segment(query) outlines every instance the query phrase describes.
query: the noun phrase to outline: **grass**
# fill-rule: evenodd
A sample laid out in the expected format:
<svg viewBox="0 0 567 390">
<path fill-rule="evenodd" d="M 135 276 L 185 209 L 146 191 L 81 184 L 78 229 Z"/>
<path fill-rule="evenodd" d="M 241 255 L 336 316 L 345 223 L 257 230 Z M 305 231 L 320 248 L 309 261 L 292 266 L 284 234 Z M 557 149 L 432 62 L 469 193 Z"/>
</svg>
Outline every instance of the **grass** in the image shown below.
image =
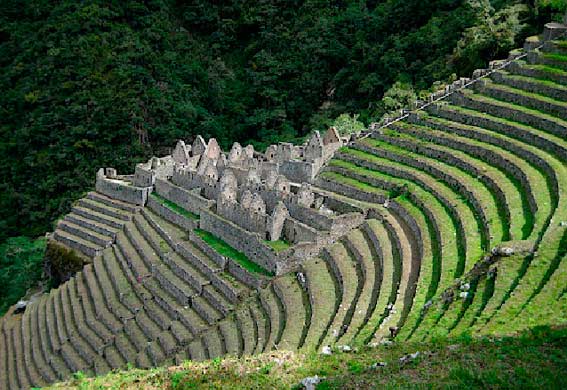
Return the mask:
<svg viewBox="0 0 567 390">
<path fill-rule="evenodd" d="M 284 240 L 279 239 L 281 240 L 273 241 L 267 241 L 269 240 L 264 241 L 266 245 L 270 246 L 273 249 L 277 252 L 280 252 L 289 249 L 291 246 L 291 244 Z"/>
<path fill-rule="evenodd" d="M 234 358 L 216 359 L 198 363 L 186 362 L 176 367 L 141 370 L 134 369 L 111 373 L 101 377 L 91 378 L 78 374 L 71 381 L 45 389 L 92 390 L 99 389 L 148 390 L 167 389 L 174 390 L 209 389 L 301 389 L 300 382 L 303 378 L 316 375 L 325 378 L 316 389 L 409 389 L 540 389 L 560 389 L 567 387 L 567 330 L 539 327 L 523 333 L 517 337 L 472 339 L 466 336 L 456 339 L 441 339 L 428 343 L 411 343 L 395 344 L 389 347 L 363 348 L 354 353 L 337 353 L 327 356 L 279 351 L 241 359 Z M 399 358 L 417 351 L 421 353 L 415 358 L 403 364 Z M 376 363 L 386 363 L 382 367 Z"/>
<path fill-rule="evenodd" d="M 558 53 L 546 53 L 542 55 L 544 58 L 556 61 L 563 62 L 567 62 L 567 55 L 565 55 Z"/>
<path fill-rule="evenodd" d="M 184 216 L 194 220 L 199 220 L 199 215 L 196 214 L 167 199 L 155 193 L 151 193 L 150 196 L 152 197 L 161 204 L 173 211 Z"/>
<path fill-rule="evenodd" d="M 211 233 L 201 229 L 194 229 L 195 233 L 216 251 L 224 256 L 232 259 L 242 266 L 243 268 L 252 273 L 272 277 L 275 275 L 252 261 L 243 253 L 238 251 Z"/>
</svg>

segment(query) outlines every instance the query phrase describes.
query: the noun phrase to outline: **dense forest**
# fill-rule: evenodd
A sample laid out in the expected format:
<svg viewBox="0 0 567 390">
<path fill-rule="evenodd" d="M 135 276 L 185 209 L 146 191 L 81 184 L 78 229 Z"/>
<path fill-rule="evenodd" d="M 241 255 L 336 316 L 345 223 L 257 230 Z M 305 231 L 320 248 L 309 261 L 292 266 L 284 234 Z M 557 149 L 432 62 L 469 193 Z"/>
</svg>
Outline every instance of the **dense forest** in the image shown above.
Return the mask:
<svg viewBox="0 0 567 390">
<path fill-rule="evenodd" d="M 314 129 L 322 129 L 337 120 L 347 122 L 356 119 L 366 125 L 431 88 L 436 80 L 449 80 L 486 65 L 491 58 L 503 57 L 526 36 L 540 31 L 542 24 L 560 16 L 567 8 L 565 0 L 342 0 L 233 0 L 229 1 L 117 0 L 5 0 L 0 3 L 0 177 L 0 255 L 14 253 L 1 267 L 18 264 L 12 257 L 27 258 L 33 244 L 15 236 L 38 237 L 51 229 L 54 221 L 68 210 L 72 202 L 92 187 L 97 167 L 112 166 L 124 173 L 131 172 L 135 163 L 154 154 L 163 154 L 179 138 L 190 139 L 197 134 L 216 137 L 224 148 L 236 141 L 253 143 L 257 148 L 279 141 L 299 141 Z M 13 250 L 24 243 L 24 250 Z"/>
</svg>

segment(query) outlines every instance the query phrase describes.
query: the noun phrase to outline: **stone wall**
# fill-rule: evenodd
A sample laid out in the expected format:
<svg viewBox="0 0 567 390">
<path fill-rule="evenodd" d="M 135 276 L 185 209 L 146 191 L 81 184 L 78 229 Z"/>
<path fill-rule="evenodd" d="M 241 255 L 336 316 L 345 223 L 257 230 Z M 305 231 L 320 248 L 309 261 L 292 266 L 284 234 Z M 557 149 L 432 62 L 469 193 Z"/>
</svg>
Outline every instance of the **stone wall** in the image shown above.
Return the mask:
<svg viewBox="0 0 567 390">
<path fill-rule="evenodd" d="M 246 231 L 235 224 L 227 220 L 208 210 L 203 210 L 201 214 L 200 224 L 200 228 L 211 233 L 235 249 L 245 254 L 248 258 L 267 270 L 274 273 L 278 273 L 277 257 L 272 249 L 263 243 L 263 239 L 257 234 Z"/>
<path fill-rule="evenodd" d="M 152 187 L 136 187 L 131 185 L 127 182 L 119 179 L 120 178 L 112 179 L 106 178 L 100 169 L 97 174 L 95 187 L 96 191 L 115 199 L 138 205 L 144 205 L 146 202 L 148 197 L 152 190 Z"/>
<path fill-rule="evenodd" d="M 198 221 L 189 218 L 177 213 L 169 208 L 165 206 L 155 199 L 150 196 L 147 202 L 147 207 L 154 211 L 158 215 L 168 221 L 183 228 L 183 229 L 187 231 L 191 231 L 198 226 Z"/>
<path fill-rule="evenodd" d="M 198 194 L 175 185 L 165 180 L 160 179 L 156 179 L 155 186 L 156 193 L 161 196 L 196 214 L 200 216 L 201 210 L 211 208 L 215 202 L 202 197 Z"/>
</svg>

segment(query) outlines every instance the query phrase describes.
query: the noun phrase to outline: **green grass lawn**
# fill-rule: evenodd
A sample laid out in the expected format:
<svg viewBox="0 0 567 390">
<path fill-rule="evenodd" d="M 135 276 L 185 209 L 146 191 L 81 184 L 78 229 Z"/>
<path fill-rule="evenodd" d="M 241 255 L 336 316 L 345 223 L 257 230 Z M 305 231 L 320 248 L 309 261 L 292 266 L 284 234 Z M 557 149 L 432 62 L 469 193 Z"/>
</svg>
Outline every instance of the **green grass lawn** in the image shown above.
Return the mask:
<svg viewBox="0 0 567 390">
<path fill-rule="evenodd" d="M 291 246 L 291 244 L 283 240 L 271 241 L 266 240 L 265 243 L 277 252 L 280 252 L 289 249 Z"/>
<path fill-rule="evenodd" d="M 161 196 L 156 193 L 152 193 L 149 195 L 161 204 L 173 211 L 184 216 L 197 221 L 200 217 L 196 214 L 165 198 Z"/>
<path fill-rule="evenodd" d="M 345 353 L 337 352 L 327 356 L 279 351 L 242 359 L 233 358 L 217 359 L 198 363 L 186 362 L 176 367 L 147 370 L 129 370 L 91 379 L 79 374 L 69 382 L 53 386 L 47 389 L 79 389 L 83 390 L 106 389 L 142 390 L 157 389 L 185 390 L 198 389 L 300 389 L 299 382 L 305 377 L 317 375 L 326 378 L 318 385 L 317 390 L 333 389 L 567 389 L 567 329 L 539 328 L 512 338 L 490 338 L 476 339 L 466 338 L 437 340 L 431 343 L 395 343 L 391 346 L 361 349 L 357 352 Z M 404 363 L 400 362 L 401 357 L 419 351 L 419 356 Z"/>
<path fill-rule="evenodd" d="M 216 251 L 222 255 L 230 258 L 234 260 L 244 268 L 250 272 L 257 274 L 273 277 L 275 275 L 252 261 L 243 253 L 238 251 L 219 238 L 215 236 L 211 233 L 201 229 L 194 229 L 195 233 Z"/>
</svg>

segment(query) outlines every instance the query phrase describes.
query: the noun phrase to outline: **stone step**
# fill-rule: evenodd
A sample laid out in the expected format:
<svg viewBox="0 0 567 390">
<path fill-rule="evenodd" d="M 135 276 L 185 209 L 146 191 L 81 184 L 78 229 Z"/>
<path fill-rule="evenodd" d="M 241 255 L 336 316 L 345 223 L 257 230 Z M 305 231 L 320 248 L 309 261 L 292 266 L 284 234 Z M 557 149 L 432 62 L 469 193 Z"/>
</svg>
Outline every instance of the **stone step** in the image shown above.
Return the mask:
<svg viewBox="0 0 567 390">
<path fill-rule="evenodd" d="M 507 73 L 507 72 L 500 71 L 492 74 L 491 76 L 492 80 L 496 83 L 505 85 L 509 87 L 515 88 L 532 93 L 549 97 L 559 101 L 567 101 L 567 86 L 551 81 Z"/>
<path fill-rule="evenodd" d="M 184 347 L 190 343 L 194 338 L 192 333 L 179 321 L 176 321 L 171 323 L 171 332 L 180 347 Z"/>
<path fill-rule="evenodd" d="M 0 389 L 9 389 L 8 376 L 8 359 L 9 359 L 7 342 L 5 338 L 5 334 L 4 329 L 5 321 L 0 319 Z"/>
<path fill-rule="evenodd" d="M 159 366 L 166 358 L 163 351 L 160 346 L 156 341 L 153 341 L 148 343 L 147 349 L 147 353 L 150 358 L 151 361 L 153 366 Z"/>
<path fill-rule="evenodd" d="M 41 377 L 41 383 L 37 385 L 40 387 L 53 382 L 58 378 L 44 358 L 40 342 L 41 336 L 37 324 L 36 304 L 26 309 L 26 312 L 22 318 L 22 333 L 24 344 L 24 350 L 29 352 L 36 368 Z"/>
<path fill-rule="evenodd" d="M 512 103 L 501 101 L 488 96 L 472 93 L 472 91 L 464 91 L 463 93 L 451 95 L 453 104 L 478 111 L 504 119 L 530 126 L 553 135 L 564 138 L 566 125 L 564 121 L 553 116 L 522 106 Z"/>
<path fill-rule="evenodd" d="M 162 331 L 157 338 L 157 341 L 163 352 L 165 357 L 170 357 L 174 355 L 178 348 L 177 340 L 173 335 L 171 331 Z"/>
<path fill-rule="evenodd" d="M 203 288 L 202 295 L 213 307 L 219 311 L 225 316 L 233 310 L 233 305 L 227 300 L 225 296 L 220 293 L 216 289 L 213 285 L 208 285 Z"/>
<path fill-rule="evenodd" d="M 97 258 L 92 262 L 95 276 L 100 287 L 105 300 L 106 305 L 110 312 L 112 312 L 118 320 L 122 322 L 131 319 L 135 316 L 135 311 L 129 309 L 123 305 L 120 298 L 117 294 L 103 264 L 103 258 Z"/>
<path fill-rule="evenodd" d="M 112 207 L 100 202 L 85 198 L 83 198 L 78 201 L 77 206 L 90 209 L 94 211 L 119 220 L 126 221 L 130 221 L 132 217 L 132 213 L 131 213 Z"/>
<path fill-rule="evenodd" d="M 68 247 L 76 250 L 88 257 L 93 258 L 99 255 L 102 250 L 102 247 L 75 235 L 67 232 L 60 229 L 56 229 L 53 234 L 53 238 Z"/>
<path fill-rule="evenodd" d="M 143 308 L 143 304 L 136 292 L 136 285 L 132 285 L 130 279 L 124 274 L 119 262 L 116 257 L 115 248 L 113 247 L 103 252 L 103 259 L 102 263 L 110 280 L 116 295 L 125 307 L 133 313 L 136 313 Z"/>
<path fill-rule="evenodd" d="M 150 318 L 145 310 L 141 310 L 135 315 L 135 320 L 140 329 L 141 329 L 147 340 L 155 340 L 159 336 L 162 331 L 159 325 L 158 325 Z"/>
<path fill-rule="evenodd" d="M 33 382 L 33 378 L 29 377 L 29 368 L 24 358 L 24 354 L 20 331 L 20 326 L 16 325 L 10 329 L 8 337 L 9 337 L 9 343 L 11 344 L 12 354 L 12 358 L 15 361 L 17 380 L 19 383 L 20 388 L 26 389 L 32 386 Z"/>
<path fill-rule="evenodd" d="M 246 304 L 244 307 L 236 312 L 236 321 L 242 340 L 242 355 L 252 355 L 256 349 L 258 339 L 258 335 L 257 326 L 251 313 L 249 308 Z"/>
<path fill-rule="evenodd" d="M 50 300 L 47 307 L 50 307 L 53 313 L 53 317 L 55 322 L 55 328 L 60 345 L 69 342 L 70 336 L 67 331 L 66 324 L 62 307 L 60 301 L 61 290 L 61 286 L 54 290 L 51 290 L 50 295 Z"/>
<path fill-rule="evenodd" d="M 22 364 L 16 360 L 15 352 L 13 343 L 12 334 L 11 328 L 6 328 L 6 326 L 3 330 L 7 359 L 7 365 L 8 389 L 18 389 L 23 388 L 27 385 L 28 389 L 30 384 L 24 383 L 20 383 L 20 378 L 19 369 L 23 368 L 23 364 Z"/>
<path fill-rule="evenodd" d="M 360 276 L 356 264 L 350 256 L 342 243 L 337 243 L 331 247 L 329 251 L 324 251 L 322 255 L 327 267 L 332 271 L 333 278 L 337 281 L 336 287 L 337 291 L 337 298 L 340 302 L 336 310 L 333 320 L 328 327 L 327 336 L 322 340 L 322 345 L 333 345 L 346 330 L 352 314 L 349 310 L 360 291 L 359 285 L 361 284 Z"/>
<path fill-rule="evenodd" d="M 176 261 L 172 266 L 177 269 L 182 274 L 190 273 L 189 279 L 202 285 L 210 283 L 217 289 L 232 303 L 238 302 L 240 297 L 249 290 L 244 285 L 232 278 L 228 282 L 226 274 L 220 272 L 223 270 L 203 252 L 190 242 L 184 240 L 185 234 L 178 228 L 150 211 L 143 209 L 142 213 L 148 225 L 167 243 L 169 248 L 173 250 L 191 265 L 196 271 L 190 272 L 183 267 L 179 269 L 182 262 Z M 171 255 L 172 259 L 176 259 L 176 256 Z M 153 244 L 154 249 L 159 249 Z M 199 278 L 195 281 L 195 277 Z"/>
<path fill-rule="evenodd" d="M 78 332 L 91 346 L 97 353 L 101 353 L 108 344 L 109 340 L 105 340 L 98 335 L 95 330 L 90 327 L 84 315 L 83 309 L 81 306 L 80 299 L 76 294 L 76 289 L 73 278 L 65 284 L 67 285 L 68 306 L 74 317 L 74 322 L 78 325 L 77 328 Z"/>
<path fill-rule="evenodd" d="M 325 261 L 318 257 L 305 261 L 302 265 L 302 269 L 311 302 L 312 311 L 309 330 L 307 334 L 304 347 L 308 349 L 317 350 L 326 334 L 340 304 L 339 294 L 340 290 L 339 281 L 335 280 L 333 273 Z"/>
<path fill-rule="evenodd" d="M 485 80 L 481 83 L 475 83 L 475 89 L 481 94 L 510 103 L 542 112 L 555 118 L 559 118 L 558 122 L 567 120 L 567 103 L 553 98 L 536 93 L 529 92 L 502 84 L 497 84 L 489 80 Z"/>
<path fill-rule="evenodd" d="M 146 349 L 149 341 L 144 333 L 137 324 L 135 320 L 130 320 L 125 322 L 124 330 L 130 341 L 135 348 L 137 352 L 142 351 Z"/>
<path fill-rule="evenodd" d="M 261 304 L 255 296 L 250 303 L 250 311 L 253 317 L 256 324 L 257 336 L 257 341 L 256 348 L 253 354 L 258 354 L 263 353 L 266 348 L 267 343 L 269 335 L 269 324 L 267 316 L 267 313 L 265 313 Z"/>
<path fill-rule="evenodd" d="M 72 206 L 72 213 L 89 220 L 91 220 L 107 226 L 112 229 L 121 230 L 126 221 L 109 216 L 105 214 L 86 207 L 76 206 Z"/>
<path fill-rule="evenodd" d="M 221 333 L 225 343 L 226 353 L 233 356 L 241 356 L 243 349 L 243 345 L 241 336 L 239 333 L 239 328 L 236 323 L 234 316 L 231 315 L 219 323 L 219 329 Z"/>
<path fill-rule="evenodd" d="M 88 192 L 87 197 L 88 199 L 104 204 L 107 206 L 118 209 L 128 212 L 134 213 L 141 208 L 132 204 L 124 202 L 120 200 L 114 199 L 107 196 L 98 192 Z"/>
<path fill-rule="evenodd" d="M 153 250 L 163 262 L 169 266 L 177 275 L 181 276 L 190 287 L 201 294 L 203 286 L 209 284 L 209 282 L 206 277 L 188 263 L 182 259 L 166 241 L 160 239 L 159 233 L 146 221 L 142 215 L 138 215 L 134 217 L 134 222 L 138 230 Z"/>
<path fill-rule="evenodd" d="M 90 366 L 72 346 L 70 343 L 66 343 L 61 346 L 61 355 L 66 364 L 70 369 L 71 372 L 74 373 L 81 371 L 87 375 L 91 374 Z"/>
<path fill-rule="evenodd" d="M 370 219 L 364 224 L 362 228 L 371 247 L 372 252 L 376 258 L 376 262 L 380 273 L 379 294 L 372 313 L 366 323 L 356 335 L 355 344 L 366 345 L 374 334 L 384 317 L 384 313 L 393 296 L 397 292 L 393 290 L 395 266 L 394 258 L 397 254 L 390 236 L 383 223 L 376 219 Z"/>
<path fill-rule="evenodd" d="M 202 334 L 202 339 L 207 351 L 208 359 L 212 359 L 226 355 L 226 349 L 224 344 L 224 340 L 222 337 L 222 333 L 219 331 L 218 326 L 213 326 Z"/>
<path fill-rule="evenodd" d="M 84 316 L 85 324 L 91 329 L 107 344 L 113 341 L 114 336 L 112 331 L 99 320 L 95 311 L 93 304 L 89 295 L 87 287 L 84 283 L 83 273 L 81 272 L 76 274 L 74 278 L 71 279 L 70 286 L 74 285 L 76 295 L 82 309 Z"/>
<path fill-rule="evenodd" d="M 189 344 L 188 351 L 191 360 L 196 361 L 202 361 L 208 359 L 208 357 L 206 349 L 204 345 L 203 346 L 202 338 L 198 338 Z"/>
<path fill-rule="evenodd" d="M 73 235 L 81 238 L 92 243 L 96 246 L 104 248 L 108 247 L 113 241 L 112 237 L 103 235 L 91 230 L 85 228 L 66 220 L 63 220 L 58 223 L 57 228 Z"/>
<path fill-rule="evenodd" d="M 115 345 L 110 345 L 105 348 L 104 353 L 104 357 L 111 369 L 117 370 L 125 367 L 126 363 L 122 356 L 118 350 Z"/>
<path fill-rule="evenodd" d="M 567 84 L 567 72 L 556 68 L 551 69 L 548 67 L 540 65 L 529 65 L 524 62 L 520 61 L 516 61 L 510 66 L 506 69 L 511 73 L 527 77 L 535 78 L 545 80 L 549 80 L 565 85 Z"/>
<path fill-rule="evenodd" d="M 64 217 L 64 221 L 67 221 L 80 226 L 85 229 L 101 234 L 101 235 L 110 237 L 113 239 L 118 229 L 96 221 L 82 216 L 73 212 L 72 212 Z"/>
<path fill-rule="evenodd" d="M 278 345 L 278 349 L 294 350 L 300 348 L 304 339 L 304 335 L 309 318 L 308 319 L 305 304 L 303 297 L 303 292 L 296 278 L 295 274 L 289 274 L 274 281 L 274 290 L 282 302 L 286 314 L 285 327 L 281 339 Z"/>
<path fill-rule="evenodd" d="M 371 315 L 374 308 L 375 308 L 379 291 L 380 281 L 379 268 L 376 263 L 367 240 L 362 230 L 356 229 L 348 234 L 344 240 L 345 247 L 350 256 L 357 265 L 360 283 L 359 286 L 360 290 L 357 298 L 349 310 L 351 311 L 349 323 L 342 336 L 337 342 L 349 345 L 362 327 L 366 324 Z"/>
<path fill-rule="evenodd" d="M 551 66 L 562 70 L 567 71 L 567 56 L 562 56 L 561 58 L 555 55 L 555 53 L 541 53 L 541 52 L 537 55 L 535 63 L 543 65 Z"/>
<path fill-rule="evenodd" d="M 153 364 L 147 350 L 138 353 L 136 357 L 134 362 L 135 366 L 136 366 L 142 369 L 149 369 L 151 368 Z"/>
<path fill-rule="evenodd" d="M 97 319 L 101 321 L 113 334 L 121 331 L 123 327 L 121 321 L 114 316 L 105 304 L 105 300 L 93 270 L 92 263 L 83 268 L 83 277 L 87 291 L 93 305 L 94 310 Z"/>
<path fill-rule="evenodd" d="M 214 324 L 219 320 L 223 318 L 223 314 L 211 305 L 203 296 L 198 296 L 191 298 L 190 304 L 194 311 L 210 325 Z"/>
<path fill-rule="evenodd" d="M 121 332 L 116 334 L 115 341 L 114 345 L 122 358 L 127 363 L 135 364 L 138 354 L 136 349 L 132 343 L 129 339 L 126 333 Z"/>
</svg>

